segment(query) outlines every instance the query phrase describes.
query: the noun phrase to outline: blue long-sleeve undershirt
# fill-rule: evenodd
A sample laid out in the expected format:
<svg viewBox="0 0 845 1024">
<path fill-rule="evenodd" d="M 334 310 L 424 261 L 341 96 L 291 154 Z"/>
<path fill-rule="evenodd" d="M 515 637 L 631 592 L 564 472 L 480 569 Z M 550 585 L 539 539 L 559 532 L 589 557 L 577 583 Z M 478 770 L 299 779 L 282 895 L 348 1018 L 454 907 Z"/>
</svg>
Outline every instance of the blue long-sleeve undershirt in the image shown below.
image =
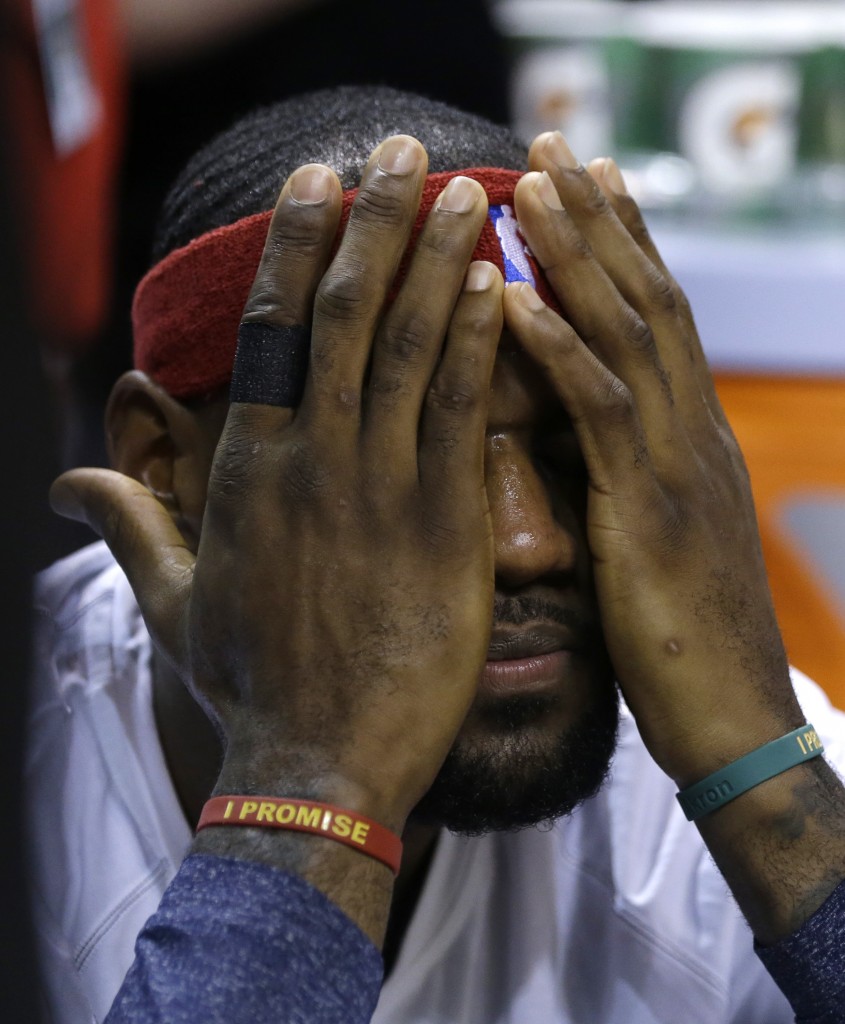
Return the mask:
<svg viewBox="0 0 845 1024">
<path fill-rule="evenodd" d="M 845 881 L 843 881 L 825 902 L 799 930 L 776 944 L 768 947 L 756 946 L 756 952 L 789 1001 L 795 1013 L 798 1024 L 843 1024 L 845 1020 Z"/>
<path fill-rule="evenodd" d="M 184 861 L 155 914 L 147 922 L 136 943 L 136 958 L 106 1019 L 106 1024 L 321 1024 L 368 1024 L 375 1009 L 383 976 L 382 958 L 373 943 L 323 894 L 298 877 L 255 862 L 204 855 L 191 855 Z"/>
<path fill-rule="evenodd" d="M 153 917 L 147 923 L 136 943 L 136 958 L 104 1024 L 358 1024 L 369 1024 L 376 1005 L 384 972 L 379 951 L 355 925 L 320 892 L 296 876 L 254 862 L 194 854 L 186 858 Z M 843 1024 L 845 1020 L 845 881 L 799 931 L 770 947 L 757 947 L 757 954 L 789 1000 L 800 1024 Z"/>
</svg>

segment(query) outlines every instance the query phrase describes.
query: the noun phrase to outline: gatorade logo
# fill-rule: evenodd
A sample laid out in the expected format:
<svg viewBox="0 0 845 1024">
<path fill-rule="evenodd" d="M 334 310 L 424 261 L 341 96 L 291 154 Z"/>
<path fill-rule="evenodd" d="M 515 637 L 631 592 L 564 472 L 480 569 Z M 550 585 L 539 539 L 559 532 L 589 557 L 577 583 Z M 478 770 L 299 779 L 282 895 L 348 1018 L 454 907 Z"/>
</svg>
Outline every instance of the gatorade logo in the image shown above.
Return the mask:
<svg viewBox="0 0 845 1024">
<path fill-rule="evenodd" d="M 503 255 L 505 283 L 526 282 L 536 288 L 536 281 L 528 259 L 528 249 L 523 239 L 512 207 L 506 204 L 490 206 L 488 215 L 494 227 Z"/>
</svg>

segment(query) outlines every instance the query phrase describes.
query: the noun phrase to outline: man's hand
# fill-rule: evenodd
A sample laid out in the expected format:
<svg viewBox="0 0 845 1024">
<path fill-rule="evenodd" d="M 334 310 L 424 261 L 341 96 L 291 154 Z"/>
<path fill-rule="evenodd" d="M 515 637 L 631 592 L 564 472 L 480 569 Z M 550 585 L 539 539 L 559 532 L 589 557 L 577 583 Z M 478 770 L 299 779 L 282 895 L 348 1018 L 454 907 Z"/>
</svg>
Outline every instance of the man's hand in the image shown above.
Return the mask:
<svg viewBox="0 0 845 1024">
<path fill-rule="evenodd" d="M 367 815 L 397 832 L 438 771 L 472 701 L 486 654 L 492 615 L 493 547 L 483 474 L 483 445 L 489 384 L 502 321 L 502 279 L 494 266 L 469 261 L 487 210 L 483 188 L 465 177 L 452 180 L 426 221 L 398 296 L 384 309 L 416 215 L 428 160 L 418 142 L 400 135 L 383 143 L 369 161 L 339 252 L 326 269 L 340 214 L 341 188 L 332 171 L 316 165 L 298 169 L 282 190 L 243 319 L 277 326 L 312 325 L 310 364 L 302 403 L 295 412 L 268 405 L 232 404 L 214 461 L 198 553 L 195 558 L 163 508 L 140 484 L 107 471 L 75 471 L 57 481 L 52 495 L 56 509 L 86 520 L 103 536 L 129 577 L 154 640 L 218 724 L 225 738 L 225 760 L 217 790 L 325 800 Z M 321 887 L 377 940 L 387 914 L 390 887 L 387 869 L 326 839 L 272 835 L 275 850 L 283 840 L 297 852 L 286 862 Z M 255 841 L 260 858 L 276 861 L 265 836 L 232 837 L 251 829 L 213 829 L 201 835 L 200 849 Z"/>
<path fill-rule="evenodd" d="M 767 583 L 747 474 L 739 449 L 718 403 L 687 302 L 660 259 L 614 163 L 597 160 L 588 171 L 578 165 L 557 133 L 538 137 L 529 153 L 532 171 L 517 187 L 516 208 L 524 234 L 560 299 L 568 323 L 544 306 L 526 284 L 506 290 L 506 322 L 526 348 L 544 368 L 573 422 L 588 473 L 588 533 L 603 629 L 619 683 L 652 756 L 680 786 L 685 787 L 805 722 L 793 692 Z M 755 789 L 701 822 L 702 832 L 760 939 L 772 938 L 794 928 L 845 873 L 841 790 L 824 763 L 812 762 Z M 839 800 L 839 821 L 826 817 L 821 803 Z M 793 850 L 774 867 L 772 853 L 793 839 Z M 808 871 L 807 850 L 817 858 Z"/>
<path fill-rule="evenodd" d="M 539 171 L 521 181 L 516 197 L 519 219 L 528 240 L 561 301 L 568 324 L 548 310 L 533 312 L 524 304 L 528 290 L 508 290 L 508 323 L 548 372 L 573 422 L 589 473 L 588 531 L 605 636 L 617 676 L 652 756 L 680 786 L 694 782 L 758 744 L 802 724 L 769 594 L 746 471 L 741 455 L 717 400 L 687 303 L 650 244 L 631 197 L 617 196 L 612 204 L 586 169 L 553 162 L 555 136 L 534 142 L 530 164 Z"/>
</svg>

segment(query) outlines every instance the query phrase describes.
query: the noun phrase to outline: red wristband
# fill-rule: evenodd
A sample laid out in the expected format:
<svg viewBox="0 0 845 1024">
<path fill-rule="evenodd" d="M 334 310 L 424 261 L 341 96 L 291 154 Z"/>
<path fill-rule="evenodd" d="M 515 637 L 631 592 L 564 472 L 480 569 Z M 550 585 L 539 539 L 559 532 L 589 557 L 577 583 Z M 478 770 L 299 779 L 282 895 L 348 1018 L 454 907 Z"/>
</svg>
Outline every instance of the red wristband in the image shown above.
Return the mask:
<svg viewBox="0 0 845 1024">
<path fill-rule="evenodd" d="M 373 820 L 350 811 L 327 804 L 313 801 L 261 796 L 245 796 L 225 795 L 212 798 L 205 803 L 196 831 L 212 825 L 234 825 L 285 829 L 308 833 L 331 839 L 364 853 L 383 863 L 398 876 L 403 846 L 399 837 Z"/>
</svg>

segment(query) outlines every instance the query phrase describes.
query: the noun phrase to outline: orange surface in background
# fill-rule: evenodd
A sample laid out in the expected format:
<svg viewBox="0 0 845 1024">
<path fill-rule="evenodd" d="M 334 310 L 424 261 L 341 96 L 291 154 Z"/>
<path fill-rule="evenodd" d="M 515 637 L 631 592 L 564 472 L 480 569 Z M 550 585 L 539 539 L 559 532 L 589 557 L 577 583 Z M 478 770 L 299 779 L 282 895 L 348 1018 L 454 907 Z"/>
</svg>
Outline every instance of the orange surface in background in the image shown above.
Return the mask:
<svg viewBox="0 0 845 1024">
<path fill-rule="evenodd" d="M 845 606 L 780 524 L 785 503 L 795 496 L 845 499 L 845 380 L 822 378 L 789 378 L 717 374 L 717 390 L 743 451 L 751 477 L 767 567 L 779 619 L 791 663 L 821 684 L 839 707 L 845 708 Z"/>
</svg>

